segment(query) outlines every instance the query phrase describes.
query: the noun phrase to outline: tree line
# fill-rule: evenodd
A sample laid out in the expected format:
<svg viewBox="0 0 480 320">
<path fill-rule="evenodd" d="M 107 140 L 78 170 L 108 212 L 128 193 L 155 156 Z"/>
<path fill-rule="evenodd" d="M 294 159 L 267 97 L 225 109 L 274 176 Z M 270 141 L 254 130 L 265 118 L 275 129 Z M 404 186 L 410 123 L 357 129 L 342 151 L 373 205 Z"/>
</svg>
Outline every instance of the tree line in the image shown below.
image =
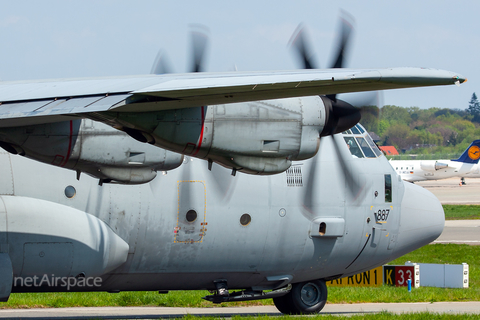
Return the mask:
<svg viewBox="0 0 480 320">
<path fill-rule="evenodd" d="M 480 104 L 475 93 L 474 93 L 467 109 L 463 110 L 459 109 L 436 108 L 422 109 L 415 107 L 401 107 L 393 105 L 385 105 L 380 109 L 374 106 L 363 107 L 361 124 L 370 132 L 375 132 L 380 138 L 379 145 L 393 145 L 400 151 L 408 153 L 461 153 L 474 139 L 480 139 Z"/>
</svg>

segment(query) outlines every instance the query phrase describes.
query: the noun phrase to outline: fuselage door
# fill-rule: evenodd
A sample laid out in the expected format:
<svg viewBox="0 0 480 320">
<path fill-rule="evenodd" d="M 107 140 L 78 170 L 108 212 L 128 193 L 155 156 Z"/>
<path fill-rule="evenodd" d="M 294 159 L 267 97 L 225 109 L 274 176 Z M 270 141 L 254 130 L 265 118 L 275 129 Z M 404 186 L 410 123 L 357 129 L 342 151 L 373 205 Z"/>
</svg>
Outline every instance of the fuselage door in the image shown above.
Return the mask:
<svg viewBox="0 0 480 320">
<path fill-rule="evenodd" d="M 174 232 L 175 232 L 174 243 L 195 243 L 202 242 L 207 228 L 206 215 L 206 189 L 203 181 L 198 181 L 188 180 L 186 181 L 178 181 L 178 200 L 177 223 Z"/>
</svg>

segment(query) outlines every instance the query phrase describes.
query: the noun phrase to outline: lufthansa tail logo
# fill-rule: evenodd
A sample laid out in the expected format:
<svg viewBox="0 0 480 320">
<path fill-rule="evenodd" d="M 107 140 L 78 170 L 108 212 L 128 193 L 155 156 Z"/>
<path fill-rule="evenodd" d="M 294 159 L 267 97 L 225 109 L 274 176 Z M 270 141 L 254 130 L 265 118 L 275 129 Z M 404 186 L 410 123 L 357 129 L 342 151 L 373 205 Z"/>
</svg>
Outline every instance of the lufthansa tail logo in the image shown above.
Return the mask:
<svg viewBox="0 0 480 320">
<path fill-rule="evenodd" d="M 475 146 L 471 146 L 468 151 L 468 155 L 472 160 L 476 160 L 480 158 L 480 149 L 479 147 L 474 145 Z"/>
</svg>

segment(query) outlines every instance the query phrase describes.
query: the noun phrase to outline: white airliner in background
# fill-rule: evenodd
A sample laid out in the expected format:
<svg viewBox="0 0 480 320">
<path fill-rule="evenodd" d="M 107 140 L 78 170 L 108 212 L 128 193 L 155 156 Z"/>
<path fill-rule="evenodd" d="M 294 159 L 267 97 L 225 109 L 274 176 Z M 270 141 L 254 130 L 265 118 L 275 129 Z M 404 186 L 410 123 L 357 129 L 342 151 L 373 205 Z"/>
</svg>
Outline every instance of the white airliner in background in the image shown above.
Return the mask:
<svg viewBox="0 0 480 320">
<path fill-rule="evenodd" d="M 392 166 L 402 179 L 409 182 L 444 179 L 454 177 L 480 177 L 478 161 L 480 157 L 480 140 L 474 140 L 458 159 L 454 160 L 393 160 L 389 161 Z"/>
</svg>

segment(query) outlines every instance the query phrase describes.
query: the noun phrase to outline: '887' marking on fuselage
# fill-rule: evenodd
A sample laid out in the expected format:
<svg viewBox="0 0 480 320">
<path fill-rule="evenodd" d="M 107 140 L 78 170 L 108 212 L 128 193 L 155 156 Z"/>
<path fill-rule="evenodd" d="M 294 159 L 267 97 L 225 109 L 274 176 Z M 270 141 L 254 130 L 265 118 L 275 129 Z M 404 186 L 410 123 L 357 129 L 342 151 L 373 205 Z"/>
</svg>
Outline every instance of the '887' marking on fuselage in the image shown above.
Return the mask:
<svg viewBox="0 0 480 320">
<path fill-rule="evenodd" d="M 383 208 L 375 209 L 374 212 L 375 219 L 376 223 L 386 223 L 391 212 L 393 208 L 391 205 L 389 208 Z M 372 211 L 373 207 L 373 205 L 371 208 Z"/>
</svg>

